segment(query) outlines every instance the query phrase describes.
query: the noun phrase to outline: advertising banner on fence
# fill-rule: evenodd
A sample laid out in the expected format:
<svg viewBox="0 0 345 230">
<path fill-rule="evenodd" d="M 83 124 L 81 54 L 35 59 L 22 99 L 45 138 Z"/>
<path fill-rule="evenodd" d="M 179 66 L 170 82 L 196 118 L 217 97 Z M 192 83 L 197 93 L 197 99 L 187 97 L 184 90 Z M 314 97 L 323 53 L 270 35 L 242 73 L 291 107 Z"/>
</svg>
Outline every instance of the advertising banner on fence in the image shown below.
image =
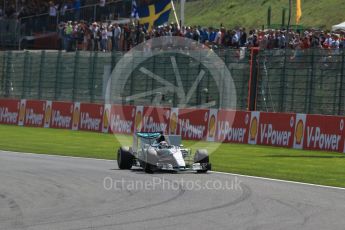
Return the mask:
<svg viewBox="0 0 345 230">
<path fill-rule="evenodd" d="M 50 127 L 53 128 L 67 129 L 71 129 L 72 127 L 73 110 L 74 104 L 70 102 L 52 102 L 51 109 Z M 49 113 L 47 108 L 46 112 L 46 121 Z M 48 107 L 48 101 L 47 103 L 47 107 Z"/>
<path fill-rule="evenodd" d="M 178 110 L 180 109 L 176 108 L 171 108 L 170 116 L 169 129 L 169 134 L 173 135 L 177 135 L 178 123 Z"/>
<path fill-rule="evenodd" d="M 257 144 L 258 131 L 259 127 L 260 117 L 260 112 L 254 111 L 255 112 L 251 112 L 251 116 L 249 130 L 248 140 L 248 144 Z"/>
<path fill-rule="evenodd" d="M 216 132 L 217 118 L 218 110 L 216 109 L 210 109 L 209 112 L 208 124 L 207 135 L 207 141 L 214 142 L 215 140 Z"/>
<path fill-rule="evenodd" d="M 122 134 L 131 134 L 135 131 L 134 130 L 136 111 L 136 107 L 134 106 L 111 105 L 110 120 L 110 127 L 109 131 L 113 133 Z"/>
<path fill-rule="evenodd" d="M 294 139 L 293 148 L 298 149 L 303 149 L 304 135 L 305 132 L 306 118 L 307 115 L 305 114 L 296 114 L 295 125 Z"/>
<path fill-rule="evenodd" d="M 46 101 L 31 100 L 27 100 L 25 106 L 25 113 L 24 126 L 39 127 L 43 127 L 44 123 L 44 119 L 46 107 Z"/>
<path fill-rule="evenodd" d="M 293 146 L 294 136 L 294 128 L 295 124 L 296 116 L 295 114 L 281 113 L 271 113 L 261 112 L 260 117 L 258 133 L 257 144 L 262 145 L 266 145 L 283 147 L 287 147 L 291 148 Z"/>
<path fill-rule="evenodd" d="M 75 102 L 74 105 L 73 114 L 72 129 L 73 130 L 78 130 L 79 126 L 80 116 L 80 102 Z"/>
<path fill-rule="evenodd" d="M 138 132 L 142 131 L 142 127 L 143 113 L 143 106 L 136 106 L 136 112 L 135 119 L 134 132 Z"/>
<path fill-rule="evenodd" d="M 18 118 L 20 105 L 20 101 L 19 100 L 11 99 L 0 99 L 0 124 L 18 124 Z"/>
<path fill-rule="evenodd" d="M 81 103 L 80 106 L 80 113 L 79 130 L 102 132 L 102 121 L 104 109 L 104 106 L 101 104 L 93 104 Z"/>
<path fill-rule="evenodd" d="M 318 150 L 344 152 L 344 117 L 333 116 L 311 115 L 307 115 L 306 123 L 305 128 L 304 134 L 303 149 L 312 150 Z"/>
<path fill-rule="evenodd" d="M 45 113 L 44 120 L 44 128 L 48 128 L 50 127 L 50 123 L 52 110 L 52 101 L 46 101 Z"/>
<path fill-rule="evenodd" d="M 248 139 L 248 132 L 251 112 L 236 111 L 224 110 L 219 110 L 218 113 L 217 119 L 216 136 L 215 140 L 219 142 L 232 143 L 247 143 Z"/>
<path fill-rule="evenodd" d="M 143 114 L 142 124 L 142 128 L 141 131 L 146 132 L 160 132 L 167 133 L 169 132 L 170 112 L 170 108 L 154 107 L 144 107 Z"/>
<path fill-rule="evenodd" d="M 131 134 L 136 131 L 151 132 L 163 131 L 170 134 L 181 135 L 183 140 L 202 140 L 231 143 L 243 143 L 276 146 L 300 149 L 345 152 L 345 117 L 335 116 L 297 114 L 282 113 L 250 112 L 212 109 L 187 109 L 152 107 L 92 104 L 80 103 L 31 100 L 0 99 L 0 124 L 17 124 L 23 126 L 69 129 L 76 130 L 83 130 L 108 133 Z"/>
<path fill-rule="evenodd" d="M 104 108 L 102 123 L 102 132 L 104 133 L 108 133 L 110 129 L 109 128 L 110 124 L 111 104 L 106 104 L 105 103 Z"/>
<path fill-rule="evenodd" d="M 189 140 L 206 140 L 208 129 L 209 110 L 207 109 L 179 109 L 178 120 L 178 126 L 177 133 L 181 135 L 182 139 Z"/>
<path fill-rule="evenodd" d="M 25 117 L 26 103 L 26 99 L 22 99 L 20 102 L 19 115 L 18 120 L 18 124 L 19 126 L 23 126 L 24 125 Z"/>
</svg>

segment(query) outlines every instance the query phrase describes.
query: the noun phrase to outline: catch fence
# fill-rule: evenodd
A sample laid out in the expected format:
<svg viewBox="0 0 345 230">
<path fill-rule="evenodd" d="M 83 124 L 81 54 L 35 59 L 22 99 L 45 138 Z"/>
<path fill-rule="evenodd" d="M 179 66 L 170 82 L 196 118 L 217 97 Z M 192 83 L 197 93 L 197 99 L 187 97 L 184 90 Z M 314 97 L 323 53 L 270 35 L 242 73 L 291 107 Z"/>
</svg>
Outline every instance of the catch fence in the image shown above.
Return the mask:
<svg viewBox="0 0 345 230">
<path fill-rule="evenodd" d="M 254 110 L 273 112 L 293 112 L 297 113 L 341 115 L 345 114 L 345 82 L 344 75 L 345 55 L 343 51 L 325 50 L 262 50 L 253 56 L 249 51 L 229 49 L 214 50 L 218 56 L 223 60 L 233 79 L 234 87 L 230 90 L 236 90 L 236 107 L 231 109 L 244 110 L 251 108 L 249 102 L 255 105 Z M 107 86 L 111 73 L 123 56 L 123 52 L 114 52 L 110 53 L 79 51 L 75 52 L 53 51 L 2 51 L 0 55 L 0 97 L 7 98 L 19 98 L 64 101 L 96 102 L 104 103 Z M 161 54 L 150 58 L 135 66 L 127 67 L 126 71 L 131 73 L 127 81 L 122 83 L 124 91 L 120 93 L 124 99 L 122 104 L 149 105 L 160 95 L 160 105 L 175 107 L 179 105 L 175 92 L 168 92 L 156 90 L 162 87 L 161 83 L 151 76 L 142 71 L 142 67 L 176 86 L 176 72 L 171 61 L 172 55 Z M 211 107 L 216 108 L 220 107 L 219 97 L 220 91 L 215 83 L 210 70 L 189 56 L 174 54 L 173 56 L 177 64 L 185 92 L 193 86 L 200 71 L 204 70 L 205 74 L 197 86 L 195 92 L 191 95 L 190 106 L 196 106 L 206 104 L 211 101 L 216 101 Z M 253 88 L 249 87 L 249 83 L 254 84 L 256 90 L 254 100 L 247 100 Z M 124 100 L 134 95 L 144 95 L 140 100 Z M 253 83 L 250 80 L 254 75 L 256 79 Z M 146 91 L 151 93 L 145 95 Z"/>
<path fill-rule="evenodd" d="M 7 51 L 0 53 L 0 97 L 9 98 L 44 99 L 44 100 L 67 101 L 94 102 L 104 103 L 107 88 L 113 70 L 124 55 L 121 51 L 109 53 L 79 51 L 75 52 L 53 51 Z M 190 92 L 188 105 L 196 107 L 210 102 L 214 102 L 211 107 L 218 108 L 220 104 L 220 90 L 212 75 L 212 70 L 208 69 L 198 61 L 187 55 L 177 54 L 163 54 L 146 59 L 136 65 L 124 66 L 117 66 L 130 75 L 123 85 L 121 95 L 124 99 L 122 104 L 149 105 L 160 95 L 160 105 L 175 107 L 179 105 L 177 92 L 156 91 L 163 86 L 161 82 L 143 71 L 143 68 L 178 87 L 175 69 L 171 60 L 175 60 L 185 93 L 195 85 L 195 90 Z M 240 53 L 236 50 L 216 50 L 219 57 L 223 59 L 232 76 L 235 87 L 229 90 L 237 92 L 237 106 L 232 109 L 246 109 L 250 65 L 249 64 L 249 53 L 244 52 Z M 205 73 L 196 85 L 196 78 L 201 71 Z M 132 96 L 136 96 L 136 100 L 125 101 Z"/>
<path fill-rule="evenodd" d="M 309 49 L 311 50 L 272 50 L 260 51 L 257 57 L 258 71 L 258 76 L 256 109 L 261 111 L 278 112 L 290 112 L 312 114 L 344 115 L 344 82 L 344 70 L 345 58 L 343 50 Z"/>
</svg>

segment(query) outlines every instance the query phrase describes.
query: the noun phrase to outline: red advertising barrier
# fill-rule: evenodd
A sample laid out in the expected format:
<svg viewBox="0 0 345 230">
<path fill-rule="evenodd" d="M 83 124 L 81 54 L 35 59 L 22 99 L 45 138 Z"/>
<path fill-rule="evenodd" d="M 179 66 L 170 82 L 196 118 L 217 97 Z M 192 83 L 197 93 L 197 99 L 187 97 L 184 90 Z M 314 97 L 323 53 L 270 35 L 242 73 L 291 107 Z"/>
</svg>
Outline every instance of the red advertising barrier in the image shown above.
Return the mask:
<svg viewBox="0 0 345 230">
<path fill-rule="evenodd" d="M 260 115 L 258 131 L 257 144 L 262 145 L 276 146 L 283 147 L 287 147 L 291 148 L 293 146 L 296 114 L 281 113 L 272 113 L 260 112 Z"/>
<path fill-rule="evenodd" d="M 46 114 L 45 121 L 45 127 L 57 128 L 64 129 L 70 129 L 72 128 L 72 124 L 73 112 L 74 104 L 69 102 L 52 102 L 51 107 L 49 107 L 49 102 L 47 102 Z M 49 111 L 50 108 L 50 113 Z"/>
<path fill-rule="evenodd" d="M 11 99 L 0 99 L 0 124 L 18 124 L 18 118 L 20 105 L 20 101 L 19 100 Z"/>
<path fill-rule="evenodd" d="M 161 132 L 168 133 L 169 129 L 170 113 L 170 108 L 156 107 L 149 107 L 137 106 L 136 109 L 136 114 L 135 123 L 136 131 L 149 132 Z"/>
<path fill-rule="evenodd" d="M 301 120 L 297 121 L 296 129 L 295 142 L 299 142 L 303 147 L 303 149 L 312 150 L 318 150 L 344 152 L 344 117 L 333 116 L 311 115 L 306 115 L 306 120 L 305 124 L 301 123 Z M 303 141 L 301 136 L 301 132 L 303 132 Z"/>
<path fill-rule="evenodd" d="M 219 110 L 218 113 L 216 131 L 216 136 L 215 141 L 229 143 L 247 143 L 249 132 L 248 133 L 249 128 L 250 116 L 250 112 L 234 111 L 223 110 Z"/>
<path fill-rule="evenodd" d="M 210 109 L 209 112 L 208 120 L 208 124 L 206 140 L 210 142 L 214 142 L 216 138 L 216 128 L 217 123 L 218 111 L 217 109 Z"/>
<path fill-rule="evenodd" d="M 130 134 L 134 132 L 134 124 L 136 107 L 134 106 L 129 106 L 113 105 L 111 106 L 110 115 L 110 125 L 109 132 L 119 134 Z"/>
<path fill-rule="evenodd" d="M 21 104 L 21 110 L 20 114 L 22 115 L 22 106 L 24 105 L 25 107 L 24 126 L 39 127 L 43 127 L 46 107 L 46 101 L 27 100 L 25 104 L 25 106 L 24 104 L 22 99 Z M 19 121 L 20 123 L 21 121 L 21 115 Z"/>
<path fill-rule="evenodd" d="M 102 132 L 102 121 L 104 109 L 104 106 L 101 104 L 88 104 L 80 103 L 80 112 L 79 123 L 78 129 L 81 130 L 89 131 Z M 78 119 L 78 115 L 77 106 L 75 106 L 74 113 L 73 117 L 75 118 L 73 119 Z M 77 122 L 72 122 L 75 123 Z"/>
<path fill-rule="evenodd" d="M 170 134 L 181 135 L 184 140 L 202 140 L 231 143 L 237 143 L 265 145 L 300 149 L 345 152 L 345 134 L 344 129 L 345 117 L 283 113 L 249 112 L 211 109 L 186 109 L 133 106 L 111 105 L 63 102 L 5 99 L 0 99 L 0 124 L 16 124 L 24 126 L 69 129 L 121 134 L 131 134 L 137 131 L 150 132 L 162 131 Z"/>
<path fill-rule="evenodd" d="M 182 139 L 191 140 L 205 140 L 206 136 L 207 136 L 208 130 L 209 110 L 207 109 L 179 109 L 178 112 L 178 117 L 177 134 L 180 134 L 182 137 Z"/>
</svg>

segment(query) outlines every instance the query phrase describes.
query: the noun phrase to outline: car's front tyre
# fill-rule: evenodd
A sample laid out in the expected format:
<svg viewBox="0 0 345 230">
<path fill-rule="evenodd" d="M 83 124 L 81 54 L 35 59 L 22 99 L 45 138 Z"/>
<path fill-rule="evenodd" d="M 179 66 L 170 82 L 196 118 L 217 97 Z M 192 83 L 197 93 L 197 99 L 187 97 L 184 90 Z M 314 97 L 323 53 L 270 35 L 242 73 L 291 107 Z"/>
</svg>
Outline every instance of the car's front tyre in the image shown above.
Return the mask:
<svg viewBox="0 0 345 230">
<path fill-rule="evenodd" d="M 197 173 L 205 173 L 209 170 L 211 170 L 211 164 L 209 162 L 209 156 L 207 150 L 203 149 L 198 149 L 200 150 L 197 150 L 194 156 L 194 163 L 198 163 L 204 168 L 201 170 L 197 170 Z"/>
</svg>

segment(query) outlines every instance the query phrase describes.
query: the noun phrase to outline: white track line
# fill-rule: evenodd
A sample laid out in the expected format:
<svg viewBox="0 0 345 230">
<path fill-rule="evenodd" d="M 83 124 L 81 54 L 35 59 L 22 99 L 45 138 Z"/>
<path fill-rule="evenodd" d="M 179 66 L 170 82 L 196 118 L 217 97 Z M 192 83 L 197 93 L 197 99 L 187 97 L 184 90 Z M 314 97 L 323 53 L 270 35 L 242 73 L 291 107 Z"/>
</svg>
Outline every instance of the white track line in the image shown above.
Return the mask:
<svg viewBox="0 0 345 230">
<path fill-rule="evenodd" d="M 0 152 L 11 153 L 21 154 L 34 155 L 38 157 L 42 156 L 55 157 L 67 158 L 74 159 L 92 160 L 103 161 L 115 162 L 117 160 L 100 159 L 95 158 L 81 157 L 70 156 L 58 155 L 41 153 L 36 153 L 22 152 L 8 151 L 4 150 L 0 150 Z M 115 152 L 114 153 L 115 155 Z"/>
<path fill-rule="evenodd" d="M 211 173 L 225 175 L 236 176 L 253 179 L 263 180 L 276 182 L 289 183 L 293 184 L 309 186 L 321 188 L 335 189 L 340 190 L 345 190 L 345 188 L 330 186 L 320 185 L 309 183 L 300 182 L 285 180 L 262 177 L 252 176 L 239 174 L 223 172 L 214 171 L 210 171 Z M 41 154 L 24 152 L 20 152 L 10 151 L 0 150 L 0 152 L 10 153 L 23 154 L 39 156 L 57 157 L 75 159 L 91 160 L 104 161 L 111 162 L 115 162 L 116 160 L 99 159 L 93 158 L 80 157 L 68 156 L 59 155 L 45 154 Z"/>
<path fill-rule="evenodd" d="M 300 185 L 304 185 L 316 187 L 323 188 L 335 189 L 340 190 L 345 190 L 345 188 L 340 187 L 328 186 L 315 184 L 309 183 L 299 182 L 286 180 L 276 179 L 269 178 L 263 177 L 252 176 L 239 174 L 222 172 L 212 171 L 211 171 L 212 173 L 226 175 L 236 176 L 248 178 L 253 179 L 265 180 L 270 181 L 277 182 L 290 183 Z"/>
</svg>

